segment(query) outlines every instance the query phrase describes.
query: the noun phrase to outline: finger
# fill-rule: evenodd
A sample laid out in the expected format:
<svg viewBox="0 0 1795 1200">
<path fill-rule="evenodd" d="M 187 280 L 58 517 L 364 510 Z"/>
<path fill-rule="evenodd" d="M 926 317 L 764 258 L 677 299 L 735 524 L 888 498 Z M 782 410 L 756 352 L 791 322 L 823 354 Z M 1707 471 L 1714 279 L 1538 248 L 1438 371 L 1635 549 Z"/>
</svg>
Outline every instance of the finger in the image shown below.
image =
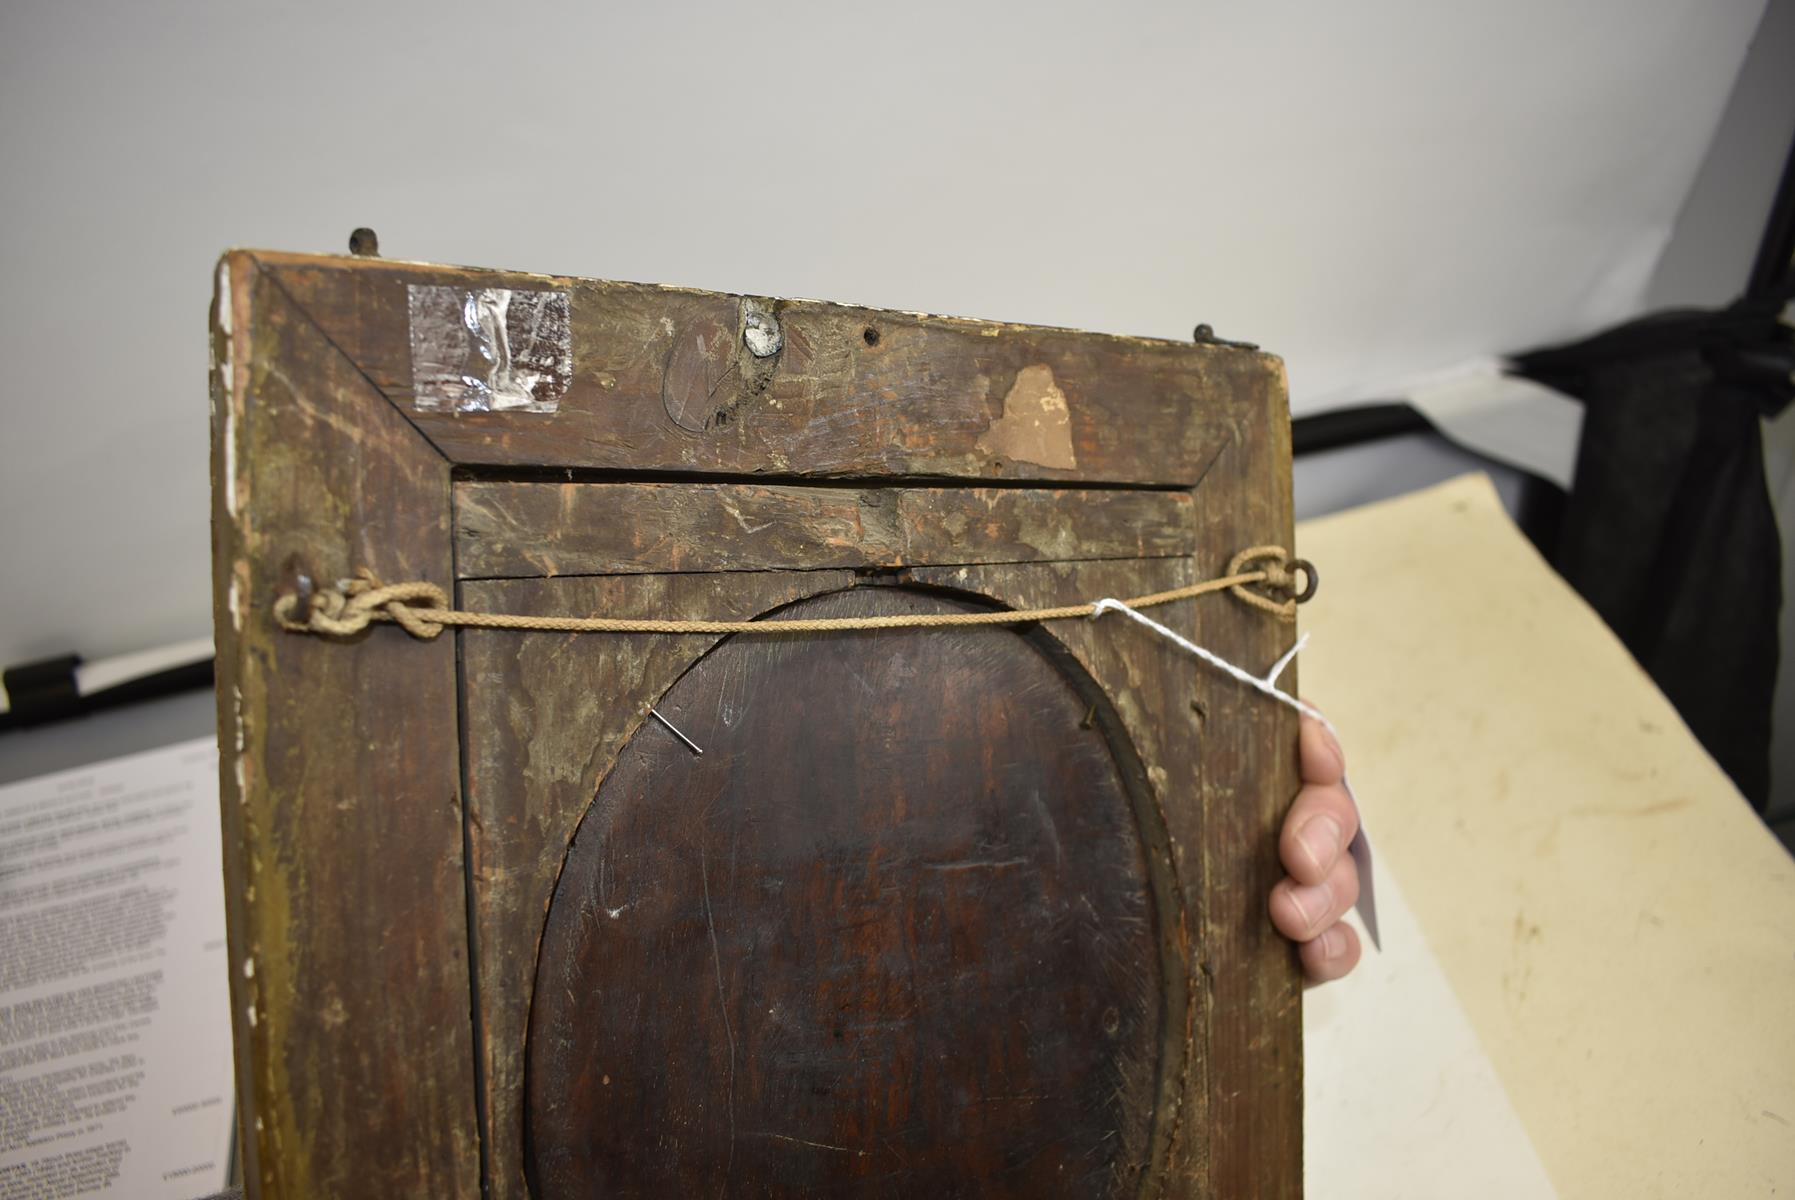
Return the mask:
<svg viewBox="0 0 1795 1200">
<path fill-rule="evenodd" d="M 1287 815 L 1280 836 L 1280 858 L 1286 870 L 1295 881 L 1302 884 L 1319 884 L 1333 869 L 1358 829 L 1358 814 L 1352 798 L 1339 783 L 1329 785 L 1309 785 L 1300 790 Z"/>
<path fill-rule="evenodd" d="M 1362 947 L 1356 931 L 1350 924 L 1341 921 L 1326 930 L 1316 938 L 1299 946 L 1299 956 L 1306 976 L 1311 982 L 1322 983 L 1343 977 L 1352 971 L 1360 960 Z"/>
<path fill-rule="evenodd" d="M 1299 741 L 1302 778 L 1305 784 L 1338 784 L 1344 778 L 1345 768 L 1343 751 L 1334 736 L 1324 724 L 1305 715 L 1301 720 Z"/>
<path fill-rule="evenodd" d="M 1350 857 L 1343 856 L 1319 883 L 1308 886 L 1286 878 L 1273 887 L 1269 903 L 1270 915 L 1278 931 L 1294 941 L 1307 942 L 1334 924 L 1357 901 L 1359 886 L 1356 866 Z"/>
</svg>

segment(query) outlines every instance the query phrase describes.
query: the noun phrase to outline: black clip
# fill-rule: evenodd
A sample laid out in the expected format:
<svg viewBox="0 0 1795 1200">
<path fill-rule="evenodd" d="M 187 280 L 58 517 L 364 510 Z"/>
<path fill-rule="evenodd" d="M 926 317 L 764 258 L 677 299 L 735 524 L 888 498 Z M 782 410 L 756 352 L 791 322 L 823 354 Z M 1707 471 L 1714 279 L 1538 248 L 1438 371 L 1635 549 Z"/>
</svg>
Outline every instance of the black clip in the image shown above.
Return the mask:
<svg viewBox="0 0 1795 1200">
<path fill-rule="evenodd" d="M 8 710 L 12 721 L 22 728 L 76 716 L 84 710 L 75 671 L 82 661 L 77 655 L 64 655 L 7 668 L 0 675 L 6 694 Z"/>
</svg>

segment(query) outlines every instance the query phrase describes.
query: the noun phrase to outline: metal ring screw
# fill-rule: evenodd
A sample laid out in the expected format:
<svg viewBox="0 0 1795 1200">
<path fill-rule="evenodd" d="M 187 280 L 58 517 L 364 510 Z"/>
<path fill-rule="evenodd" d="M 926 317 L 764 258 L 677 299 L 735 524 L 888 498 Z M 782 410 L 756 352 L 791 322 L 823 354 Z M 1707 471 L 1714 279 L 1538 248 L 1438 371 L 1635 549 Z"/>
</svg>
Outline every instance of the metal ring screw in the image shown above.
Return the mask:
<svg viewBox="0 0 1795 1200">
<path fill-rule="evenodd" d="M 1302 571 L 1305 582 L 1303 589 L 1292 597 L 1295 603 L 1304 604 L 1314 597 L 1319 585 L 1319 575 L 1314 565 L 1306 559 L 1292 558 L 1288 564 L 1288 569 L 1292 572 Z"/>
</svg>

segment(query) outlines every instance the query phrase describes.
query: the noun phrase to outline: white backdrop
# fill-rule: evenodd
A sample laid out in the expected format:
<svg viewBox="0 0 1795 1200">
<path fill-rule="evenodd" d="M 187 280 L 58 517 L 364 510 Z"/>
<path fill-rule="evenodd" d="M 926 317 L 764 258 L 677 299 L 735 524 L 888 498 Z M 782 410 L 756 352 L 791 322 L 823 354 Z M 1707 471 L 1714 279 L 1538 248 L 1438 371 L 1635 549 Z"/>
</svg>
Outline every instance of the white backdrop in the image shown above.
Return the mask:
<svg viewBox="0 0 1795 1200">
<path fill-rule="evenodd" d="M 220 4 L 11 0 L 0 12 L 0 514 L 0 664 L 69 649 L 100 657 L 205 633 L 209 623 L 204 319 L 214 258 L 227 245 L 338 251 L 353 225 L 376 227 L 386 255 L 867 303 L 1179 338 L 1200 320 L 1286 355 L 1298 410 L 1389 392 L 1417 373 L 1594 329 L 1636 311 L 1762 11 L 1762 0 L 1491 0 L 1472 2 L 851 5 L 847 4 Z"/>
</svg>

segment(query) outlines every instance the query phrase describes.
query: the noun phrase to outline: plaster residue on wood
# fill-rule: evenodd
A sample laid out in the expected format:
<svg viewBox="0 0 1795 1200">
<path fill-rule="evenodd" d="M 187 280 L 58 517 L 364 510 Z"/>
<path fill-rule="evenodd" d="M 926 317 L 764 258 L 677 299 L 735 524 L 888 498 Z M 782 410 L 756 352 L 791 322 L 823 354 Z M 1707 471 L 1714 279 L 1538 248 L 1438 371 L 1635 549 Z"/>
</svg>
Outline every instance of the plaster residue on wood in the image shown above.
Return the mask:
<svg viewBox="0 0 1795 1200">
<path fill-rule="evenodd" d="M 1051 369 L 1042 363 L 1021 368 L 1005 399 L 1003 413 L 976 442 L 977 448 L 1000 458 L 1060 469 L 1074 469 L 1077 464 L 1073 448 L 1067 399 L 1054 380 Z"/>
</svg>

